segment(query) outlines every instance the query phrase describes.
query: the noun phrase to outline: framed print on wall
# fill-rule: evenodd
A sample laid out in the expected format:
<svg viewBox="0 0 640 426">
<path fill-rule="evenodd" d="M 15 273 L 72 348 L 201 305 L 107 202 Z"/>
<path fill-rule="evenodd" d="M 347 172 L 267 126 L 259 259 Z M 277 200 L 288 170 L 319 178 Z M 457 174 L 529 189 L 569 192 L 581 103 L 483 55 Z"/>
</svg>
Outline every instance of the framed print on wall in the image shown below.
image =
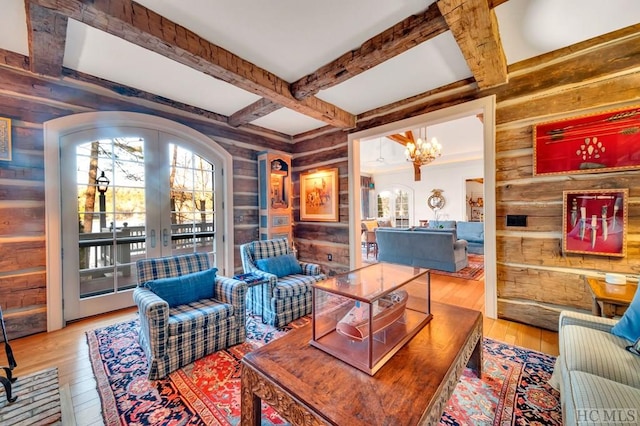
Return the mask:
<svg viewBox="0 0 640 426">
<path fill-rule="evenodd" d="M 0 118 L 0 160 L 7 161 L 11 161 L 12 158 L 11 153 L 11 119 L 7 118 Z"/>
<path fill-rule="evenodd" d="M 576 253 L 623 257 L 626 256 L 626 239 L 628 216 L 627 209 L 628 189 L 608 189 L 600 190 L 563 191 L 563 252 L 568 253 Z"/>
<path fill-rule="evenodd" d="M 300 221 L 306 221 L 333 222 L 339 222 L 339 176 L 337 168 L 312 172 L 302 173 L 300 176 Z"/>
<path fill-rule="evenodd" d="M 541 175 L 591 173 L 635 169 L 640 169 L 640 106 L 580 116 L 558 121 L 541 123 L 534 126 L 534 162 L 533 175 Z"/>
</svg>

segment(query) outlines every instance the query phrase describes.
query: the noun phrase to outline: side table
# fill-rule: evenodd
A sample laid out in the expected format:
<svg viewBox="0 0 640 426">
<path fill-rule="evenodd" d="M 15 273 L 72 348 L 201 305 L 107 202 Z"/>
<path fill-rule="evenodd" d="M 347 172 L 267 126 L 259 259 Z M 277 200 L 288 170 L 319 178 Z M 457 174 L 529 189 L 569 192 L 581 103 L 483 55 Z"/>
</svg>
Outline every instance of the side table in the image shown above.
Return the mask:
<svg viewBox="0 0 640 426">
<path fill-rule="evenodd" d="M 590 288 L 593 299 L 592 311 L 593 315 L 610 318 L 616 316 L 622 316 L 631 302 L 638 287 L 637 284 L 630 283 L 618 285 L 614 284 L 608 284 L 603 280 L 595 278 L 587 278 L 587 282 Z"/>
<path fill-rule="evenodd" d="M 244 281 L 247 285 L 248 291 L 246 296 L 251 298 L 252 313 L 261 316 L 263 323 L 265 323 L 264 312 L 264 305 L 267 301 L 265 300 L 266 292 L 264 285 L 269 283 L 269 279 L 265 279 L 258 275 L 254 275 L 253 273 L 237 274 L 232 278 Z M 260 306 L 260 312 L 258 313 L 256 306 Z M 259 295 L 255 294 L 259 291 Z"/>
</svg>

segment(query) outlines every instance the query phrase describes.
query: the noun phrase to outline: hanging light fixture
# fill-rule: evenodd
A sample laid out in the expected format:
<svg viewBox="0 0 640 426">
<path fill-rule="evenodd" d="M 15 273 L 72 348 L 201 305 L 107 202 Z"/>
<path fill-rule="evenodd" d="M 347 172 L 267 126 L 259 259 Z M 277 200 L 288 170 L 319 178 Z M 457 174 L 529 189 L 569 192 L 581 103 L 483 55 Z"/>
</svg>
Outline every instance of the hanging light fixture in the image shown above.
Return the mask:
<svg viewBox="0 0 640 426">
<path fill-rule="evenodd" d="M 408 142 L 406 146 L 405 153 L 407 161 L 412 161 L 415 165 L 420 166 L 431 162 L 441 155 L 442 147 L 435 137 L 433 137 L 430 142 L 426 140 L 426 128 L 424 128 L 425 138 L 419 137 L 416 142 Z"/>
</svg>

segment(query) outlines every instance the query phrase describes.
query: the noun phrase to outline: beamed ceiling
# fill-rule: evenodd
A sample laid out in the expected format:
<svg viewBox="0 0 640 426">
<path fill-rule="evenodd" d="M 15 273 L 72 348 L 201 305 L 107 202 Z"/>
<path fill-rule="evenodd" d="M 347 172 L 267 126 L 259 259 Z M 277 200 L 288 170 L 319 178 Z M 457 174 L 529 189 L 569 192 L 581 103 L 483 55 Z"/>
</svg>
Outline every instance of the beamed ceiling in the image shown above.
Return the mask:
<svg viewBox="0 0 640 426">
<path fill-rule="evenodd" d="M 138 2 L 127 0 L 7 0 L 0 22 L 0 54 L 28 56 L 28 70 L 51 79 L 79 82 L 134 96 L 161 96 L 169 103 L 225 125 L 254 132 L 263 130 L 291 142 L 314 132 L 323 132 L 330 128 L 353 129 L 364 114 L 389 109 L 402 100 L 458 84 L 474 84 L 483 89 L 507 84 L 512 64 L 640 22 L 640 1 L 612 0 L 605 9 L 599 0 L 410 0 L 399 2 L 384 0 L 329 0 L 322 2 L 240 0 L 232 2 L 217 0 L 142 0 Z M 582 13 L 570 13 L 569 6 Z"/>
</svg>

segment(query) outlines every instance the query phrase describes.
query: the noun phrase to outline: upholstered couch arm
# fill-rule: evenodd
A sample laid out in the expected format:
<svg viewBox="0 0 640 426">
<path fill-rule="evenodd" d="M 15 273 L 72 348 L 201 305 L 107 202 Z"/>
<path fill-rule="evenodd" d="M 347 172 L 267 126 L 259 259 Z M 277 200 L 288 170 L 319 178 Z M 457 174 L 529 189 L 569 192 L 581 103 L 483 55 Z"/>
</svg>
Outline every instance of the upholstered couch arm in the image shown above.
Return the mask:
<svg viewBox="0 0 640 426">
<path fill-rule="evenodd" d="M 301 267 L 304 275 L 317 275 L 321 274 L 321 270 L 319 265 L 318 264 L 299 261 Z"/>
<path fill-rule="evenodd" d="M 469 242 L 463 239 L 459 239 L 454 242 L 454 250 L 457 249 L 462 249 L 467 248 Z"/>
<path fill-rule="evenodd" d="M 237 280 L 233 278 L 224 277 L 220 276 L 216 276 L 215 282 L 214 297 L 217 300 L 224 303 L 230 304 L 234 306 L 234 312 L 238 312 L 244 319 L 245 313 L 245 298 L 247 290 L 247 284 L 243 281 Z"/>
<path fill-rule="evenodd" d="M 168 332 L 169 306 L 167 302 L 148 289 L 143 287 L 137 287 L 133 293 L 133 299 L 139 310 L 140 324 L 140 330 L 144 339 L 153 352 L 152 356 L 159 357 L 164 357 L 167 345 Z"/>
<path fill-rule="evenodd" d="M 571 325 L 577 325 L 594 329 L 607 332 L 610 332 L 612 327 L 617 323 L 617 320 L 586 314 L 570 311 L 562 311 L 559 320 L 559 328 L 561 332 L 562 326 Z"/>
</svg>

